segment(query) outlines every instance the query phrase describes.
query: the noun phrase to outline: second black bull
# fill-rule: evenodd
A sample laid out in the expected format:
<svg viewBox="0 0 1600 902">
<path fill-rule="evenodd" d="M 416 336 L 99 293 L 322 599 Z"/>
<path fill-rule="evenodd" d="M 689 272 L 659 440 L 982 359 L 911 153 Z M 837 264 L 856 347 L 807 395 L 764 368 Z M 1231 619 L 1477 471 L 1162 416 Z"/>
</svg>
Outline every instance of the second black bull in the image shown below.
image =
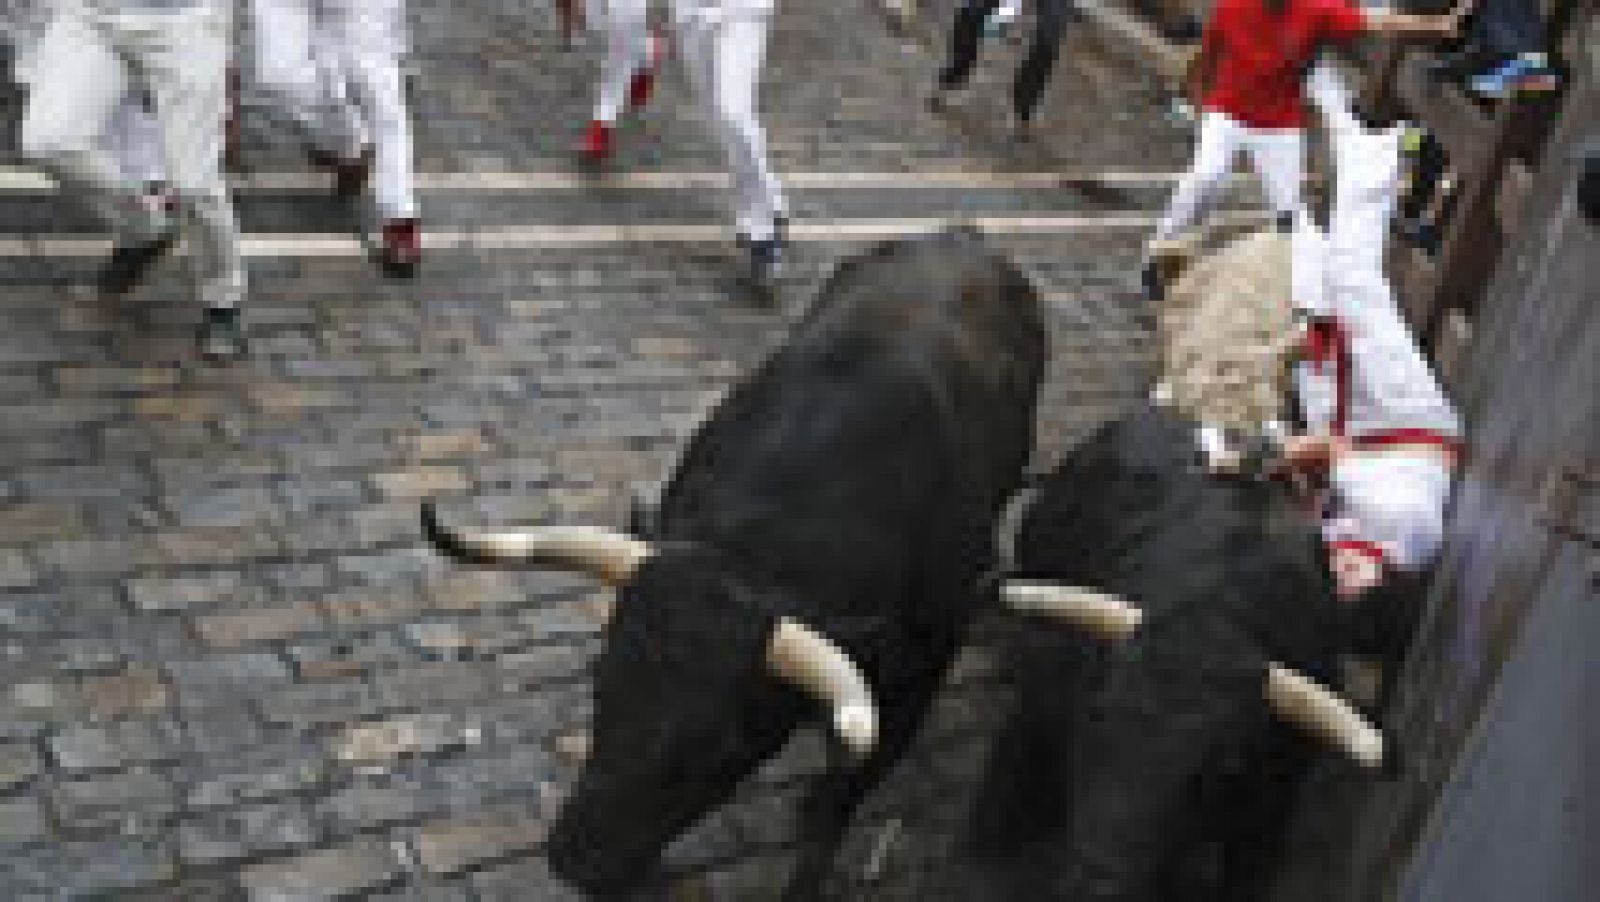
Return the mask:
<svg viewBox="0 0 1600 902">
<path fill-rule="evenodd" d="M 883 245 L 842 263 L 781 349 L 730 393 L 690 440 L 644 535 L 559 526 L 497 534 L 447 528 L 427 507 L 424 525 L 436 545 L 465 560 L 535 564 L 586 572 L 617 586 L 618 598 L 594 672 L 595 712 L 591 755 L 553 829 L 546 852 L 556 874 L 597 896 L 623 893 L 650 880 L 665 844 L 731 795 L 737 784 L 782 747 L 796 726 L 825 710 L 848 755 L 814 787 L 804 814 L 806 848 L 789 893 L 801 899 L 813 894 L 857 801 L 905 749 L 990 582 L 993 521 L 1019 483 L 1031 451 L 1035 402 L 1047 352 L 1036 291 L 1007 259 L 986 249 L 976 233 L 958 231 Z"/>
<path fill-rule="evenodd" d="M 1102 428 L 1042 482 L 1017 531 L 1013 577 L 1002 588 L 1009 607 L 1049 617 L 1020 630 L 1009 655 L 1018 699 L 991 759 L 974 814 L 971 849 L 936 880 L 931 898 L 981 902 L 1016 899 L 1149 902 L 1254 899 L 1269 883 L 1299 778 L 1323 743 L 1370 767 L 1384 760 L 1383 736 L 1322 683 L 1362 629 L 1350 604 L 1336 600 L 1314 523 L 1279 483 L 1214 473 L 1203 464 L 1196 422 L 1162 408 L 1143 407 Z"/>
</svg>

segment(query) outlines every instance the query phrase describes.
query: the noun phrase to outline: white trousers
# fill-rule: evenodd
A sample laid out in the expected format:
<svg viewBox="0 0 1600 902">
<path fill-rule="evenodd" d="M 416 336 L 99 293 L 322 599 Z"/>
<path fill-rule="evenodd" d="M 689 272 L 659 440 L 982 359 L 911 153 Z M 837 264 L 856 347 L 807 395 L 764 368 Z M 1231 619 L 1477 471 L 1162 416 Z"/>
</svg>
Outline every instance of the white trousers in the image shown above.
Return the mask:
<svg viewBox="0 0 1600 902">
<path fill-rule="evenodd" d="M 36 47 L 38 59 L 50 62 L 32 81 L 20 139 L 23 153 L 56 178 L 64 194 L 92 207 L 122 239 L 152 238 L 162 218 L 143 201 L 144 179 L 129 178 L 123 164 L 107 147 L 105 136 L 132 94 L 143 89 L 153 99 L 166 180 L 179 205 L 183 231 L 188 237 L 202 301 L 216 307 L 234 306 L 244 294 L 245 280 L 236 221 L 221 173 L 220 158 L 231 23 L 226 9 L 202 9 L 165 13 L 106 15 L 72 3 L 64 3 Z"/>
<path fill-rule="evenodd" d="M 680 49 L 691 82 L 706 118 L 720 143 L 730 171 L 732 207 L 738 234 L 756 241 L 772 238 L 775 218 L 786 213 L 787 207 L 782 189 L 769 164 L 764 132 L 757 118 L 758 89 L 772 9 L 768 0 L 674 0 L 673 11 Z"/>
<path fill-rule="evenodd" d="M 1340 459 L 1331 472 L 1332 501 L 1330 512 L 1323 525 L 1324 539 L 1329 542 L 1352 541 L 1368 542 L 1380 547 L 1391 565 L 1410 572 L 1423 569 L 1431 563 L 1443 542 L 1446 511 L 1452 488 L 1452 472 L 1440 459 L 1424 454 L 1411 455 L 1399 453 L 1378 454 L 1357 452 Z"/>
<path fill-rule="evenodd" d="M 380 220 L 416 217 L 412 130 L 399 61 L 407 44 L 404 0 L 250 0 L 258 79 L 278 107 L 292 118 L 315 147 L 326 153 L 352 160 L 370 144 L 373 151 L 372 200 Z"/>
<path fill-rule="evenodd" d="M 103 138 L 106 150 L 117 160 L 125 179 L 136 184 L 145 185 L 167 181 L 162 156 L 159 122 L 152 109 L 147 108 L 142 93 L 130 92 L 124 96 L 114 112 L 106 134 Z"/>
<path fill-rule="evenodd" d="M 1304 135 L 1301 129 L 1266 129 L 1247 126 L 1220 112 L 1208 111 L 1201 117 L 1198 142 L 1193 164 L 1181 181 L 1154 236 L 1155 240 L 1168 240 L 1197 223 L 1225 183 L 1236 157 L 1242 152 L 1247 153 L 1262 182 L 1269 204 L 1278 215 L 1291 215 L 1298 225 L 1306 219 L 1301 192 L 1304 167 Z"/>
<path fill-rule="evenodd" d="M 1363 128 L 1354 113 L 1354 95 L 1338 68 L 1323 57 L 1311 69 L 1306 82 L 1306 94 L 1320 112 L 1328 129 L 1334 133 Z"/>
<path fill-rule="evenodd" d="M 649 46 L 648 16 L 651 0 L 605 0 L 602 19 L 606 48 L 598 95 L 593 118 L 609 125 L 617 120 L 625 103 L 629 87 L 635 74 L 648 64 Z"/>
<path fill-rule="evenodd" d="M 103 149 L 116 160 L 125 179 L 143 185 L 165 181 L 165 172 L 161 156 L 159 125 L 142 91 L 129 90 L 117 105 L 105 132 L 101 138 Z M 14 42 L 14 80 L 20 85 L 30 85 L 36 77 L 46 71 L 37 53 L 39 43 L 47 26 L 44 10 L 34 14 L 41 20 L 21 23 L 0 23 L 0 25 L 19 25 L 8 30 L 10 39 Z M 4 0 L 0 0 L 0 8 L 4 7 Z"/>
</svg>

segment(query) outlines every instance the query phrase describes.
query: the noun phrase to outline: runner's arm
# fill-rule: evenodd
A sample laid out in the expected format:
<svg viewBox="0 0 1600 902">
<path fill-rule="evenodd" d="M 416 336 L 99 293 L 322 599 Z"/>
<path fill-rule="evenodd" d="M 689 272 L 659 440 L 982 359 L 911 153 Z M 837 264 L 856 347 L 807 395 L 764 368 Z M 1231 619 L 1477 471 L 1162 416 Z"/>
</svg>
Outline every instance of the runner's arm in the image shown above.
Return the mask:
<svg viewBox="0 0 1600 902">
<path fill-rule="evenodd" d="M 1433 15 L 1423 15 L 1399 12 L 1386 9 L 1372 9 L 1364 13 L 1367 31 L 1374 34 L 1446 38 L 1455 36 L 1459 31 L 1462 22 L 1475 5 L 1475 0 L 1459 0 L 1449 13 Z"/>
<path fill-rule="evenodd" d="M 1201 42 L 1185 73 L 1185 91 L 1190 104 L 1197 110 L 1201 108 L 1205 94 L 1209 91 L 1214 74 L 1218 55 L 1218 39 L 1213 19 L 1204 29 Z"/>
</svg>

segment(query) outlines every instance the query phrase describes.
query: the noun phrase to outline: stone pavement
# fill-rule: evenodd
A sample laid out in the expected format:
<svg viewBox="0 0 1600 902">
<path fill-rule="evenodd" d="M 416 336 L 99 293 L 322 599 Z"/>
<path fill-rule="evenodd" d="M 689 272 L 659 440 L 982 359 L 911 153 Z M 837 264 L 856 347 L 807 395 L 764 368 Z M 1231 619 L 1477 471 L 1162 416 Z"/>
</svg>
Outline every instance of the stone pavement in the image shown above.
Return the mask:
<svg viewBox="0 0 1600 902">
<path fill-rule="evenodd" d="M 875 0 L 782 4 L 764 97 L 778 168 L 791 175 L 801 246 L 778 299 L 755 299 L 738 284 L 717 191 L 692 173 L 716 172 L 715 152 L 672 78 L 648 115 L 626 129 L 614 173 L 584 176 L 569 161 L 594 75 L 593 49 L 563 50 L 547 4 L 512 0 L 413 0 L 415 98 L 425 217 L 435 245 L 414 282 L 385 281 L 362 254 L 350 212 L 327 199 L 293 143 L 251 109 L 239 204 L 250 239 L 252 359 L 222 370 L 191 361 L 192 303 L 171 264 L 127 302 L 108 304 L 90 288 L 102 243 L 88 221 L 60 207 L 46 183 L 13 165 L 0 168 L 0 859 L 0 898 L 283 899 L 342 897 L 460 900 L 563 899 L 535 851 L 584 750 L 589 704 L 584 672 L 598 635 L 586 610 L 602 593 L 565 577 L 453 567 L 422 547 L 416 502 L 433 495 L 482 520 L 622 523 L 629 486 L 659 478 L 703 410 L 774 342 L 821 275 L 862 238 L 930 227 L 947 216 L 982 220 L 1049 296 L 1056 360 L 1042 414 L 1041 464 L 1143 387 L 1150 354 L 1134 274 L 1139 242 L 1184 154 L 1184 134 L 1160 120 L 1157 91 L 1119 90 L 1139 77 L 1081 53 L 1065 59 L 1046 141 L 1020 149 L 996 137 L 999 91 L 982 81 L 958 116 L 935 118 L 921 102 L 936 63 L 923 48 L 892 36 Z M 918 871 L 949 839 L 999 691 L 983 641 L 999 624 L 979 632 L 917 753 L 870 806 L 846 857 L 856 898 L 918 898 Z M 685 899 L 767 899 L 785 864 L 790 799 L 821 759 L 818 737 L 804 736 L 733 804 L 672 850 Z M 13 128 L 17 98 L 5 95 L 0 120 Z"/>
</svg>

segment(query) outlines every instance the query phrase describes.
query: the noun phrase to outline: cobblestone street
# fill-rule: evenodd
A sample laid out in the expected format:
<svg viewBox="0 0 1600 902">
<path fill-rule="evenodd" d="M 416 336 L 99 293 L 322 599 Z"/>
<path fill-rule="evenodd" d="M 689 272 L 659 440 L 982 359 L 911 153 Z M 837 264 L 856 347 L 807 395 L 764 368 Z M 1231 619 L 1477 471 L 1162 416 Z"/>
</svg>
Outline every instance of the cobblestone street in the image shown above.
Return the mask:
<svg viewBox="0 0 1600 902">
<path fill-rule="evenodd" d="M 235 176 L 253 286 L 244 308 L 253 356 L 225 369 L 191 359 L 196 306 L 174 262 L 123 303 L 103 301 L 92 285 L 107 244 L 86 217 L 62 207 L 48 182 L 15 162 L 16 95 L 0 99 L 0 317 L 0 898 L 285 899 L 337 897 L 478 900 L 570 898 L 545 872 L 536 847 L 586 747 L 587 664 L 597 645 L 590 585 L 550 574 L 471 570 L 436 557 L 420 540 L 418 500 L 433 495 L 475 521 L 623 524 L 633 490 L 661 478 L 702 412 L 777 339 L 835 260 L 863 242 L 974 219 L 1020 262 L 1048 299 L 1055 360 L 1041 410 L 1041 465 L 1145 386 L 1148 318 L 1136 285 L 1139 247 L 1186 156 L 1188 128 L 1167 122 L 1158 86 L 1071 33 L 1033 144 L 1008 140 L 1002 114 L 1016 46 L 997 47 L 954 113 L 938 117 L 924 104 L 941 49 L 895 35 L 876 0 L 780 4 L 762 98 L 773 154 L 794 200 L 796 251 L 776 297 L 754 297 L 741 283 L 721 196 L 720 162 L 675 73 L 645 115 L 622 129 L 616 163 L 598 175 L 576 168 L 570 153 L 588 113 L 598 41 L 566 49 L 544 0 L 412 0 L 414 103 L 427 255 L 414 281 L 385 280 L 357 240 L 354 220 L 291 139 L 246 105 L 243 171 Z M 918 751 L 869 805 L 844 861 L 866 899 L 918 899 L 917 863 L 939 853 L 997 696 L 982 640 L 1003 625 L 986 624 L 958 668 Z M 791 797 L 821 759 L 819 737 L 806 735 L 732 806 L 673 848 L 682 899 L 764 899 L 785 872 Z"/>
</svg>

